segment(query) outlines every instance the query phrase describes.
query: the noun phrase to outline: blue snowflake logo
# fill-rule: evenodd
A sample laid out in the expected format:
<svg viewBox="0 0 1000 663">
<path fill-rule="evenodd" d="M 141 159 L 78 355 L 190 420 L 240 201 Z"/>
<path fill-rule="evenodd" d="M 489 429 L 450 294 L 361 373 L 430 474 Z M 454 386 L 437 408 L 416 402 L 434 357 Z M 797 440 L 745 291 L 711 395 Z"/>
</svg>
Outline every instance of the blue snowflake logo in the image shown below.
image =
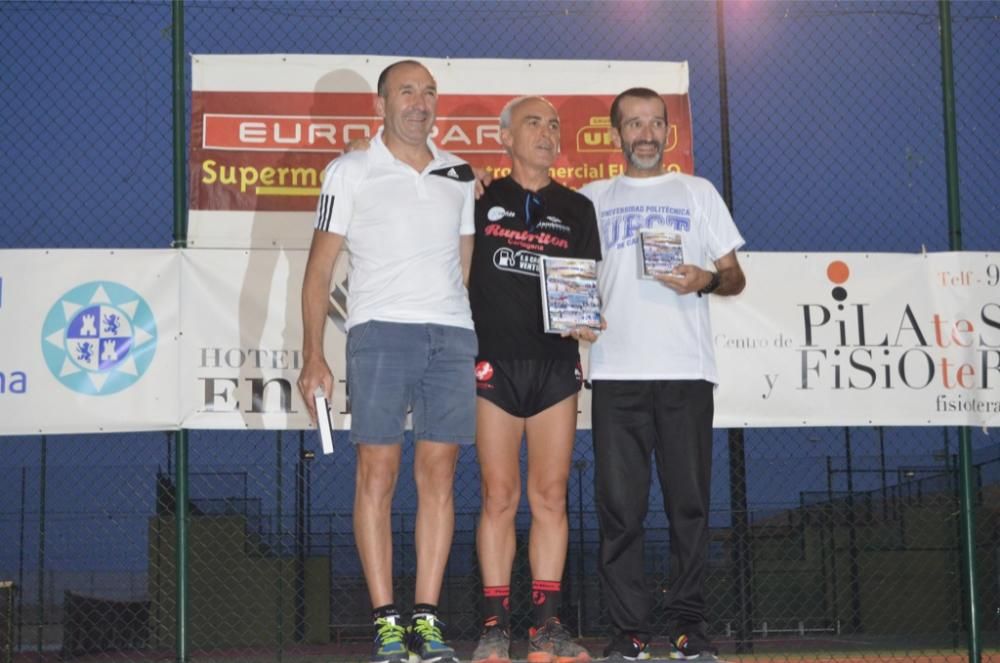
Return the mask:
<svg viewBox="0 0 1000 663">
<path fill-rule="evenodd" d="M 64 385 L 77 393 L 102 396 L 116 393 L 129 387 L 141 378 L 153 360 L 157 343 L 156 323 L 150 307 L 138 293 L 120 284 L 104 280 L 83 284 L 69 291 L 54 304 L 45 318 L 42 331 L 42 352 L 49 370 Z"/>
</svg>

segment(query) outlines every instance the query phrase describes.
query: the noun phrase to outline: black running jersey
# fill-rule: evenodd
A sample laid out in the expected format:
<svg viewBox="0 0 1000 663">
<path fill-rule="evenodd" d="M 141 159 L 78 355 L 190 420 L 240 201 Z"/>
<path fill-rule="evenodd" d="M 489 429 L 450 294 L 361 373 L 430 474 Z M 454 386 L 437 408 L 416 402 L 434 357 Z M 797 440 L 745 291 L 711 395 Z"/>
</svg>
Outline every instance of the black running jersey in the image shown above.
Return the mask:
<svg viewBox="0 0 1000 663">
<path fill-rule="evenodd" d="M 601 259 L 600 242 L 593 205 L 586 197 L 554 181 L 537 192 L 528 192 L 510 177 L 494 181 L 475 205 L 475 242 L 471 266 L 469 292 L 473 318 L 479 344 L 479 356 L 492 359 L 537 359 L 578 358 L 577 340 L 543 332 L 538 262 L 541 255 Z"/>
</svg>

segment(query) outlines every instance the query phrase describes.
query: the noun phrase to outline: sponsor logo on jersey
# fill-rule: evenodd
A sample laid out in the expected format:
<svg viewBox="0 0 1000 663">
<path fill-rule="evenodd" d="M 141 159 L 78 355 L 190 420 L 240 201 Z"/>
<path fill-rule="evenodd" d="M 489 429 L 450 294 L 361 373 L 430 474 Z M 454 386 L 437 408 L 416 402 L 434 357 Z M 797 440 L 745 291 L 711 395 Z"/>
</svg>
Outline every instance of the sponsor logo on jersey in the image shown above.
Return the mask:
<svg viewBox="0 0 1000 663">
<path fill-rule="evenodd" d="M 485 383 L 492 379 L 494 372 L 492 365 L 487 361 L 479 361 L 475 368 L 475 375 L 478 383 Z"/>
<path fill-rule="evenodd" d="M 521 250 L 517 250 L 507 247 L 501 247 L 494 252 L 493 261 L 496 268 L 500 270 L 532 276 L 537 276 L 540 255 L 531 251 Z"/>
<path fill-rule="evenodd" d="M 544 220 L 540 221 L 535 228 L 537 230 L 547 230 L 566 234 L 570 234 L 570 227 L 559 218 L 554 216 L 546 216 Z"/>
<path fill-rule="evenodd" d="M 442 176 L 456 181 L 465 182 L 472 182 L 475 178 L 474 170 L 467 164 L 463 164 L 456 166 L 444 167 L 429 172 L 432 175 Z"/>
<path fill-rule="evenodd" d="M 513 218 L 516 216 L 514 212 L 508 210 L 501 206 L 493 206 L 487 212 L 487 219 L 491 222 L 497 222 L 505 218 Z"/>
<path fill-rule="evenodd" d="M 541 251 L 546 246 L 552 246 L 564 249 L 569 249 L 569 241 L 564 238 L 555 236 L 548 232 L 537 233 L 533 231 L 504 228 L 498 225 L 488 225 L 485 230 L 486 236 L 504 238 L 509 245 L 519 246 L 523 248 Z"/>
</svg>

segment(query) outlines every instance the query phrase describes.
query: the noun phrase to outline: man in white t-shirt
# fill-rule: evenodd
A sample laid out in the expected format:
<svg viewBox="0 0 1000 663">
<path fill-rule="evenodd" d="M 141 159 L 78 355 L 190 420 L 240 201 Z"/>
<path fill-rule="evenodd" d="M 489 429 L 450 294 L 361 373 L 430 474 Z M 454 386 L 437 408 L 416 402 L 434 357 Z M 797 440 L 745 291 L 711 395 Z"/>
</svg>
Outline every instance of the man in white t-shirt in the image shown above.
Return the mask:
<svg viewBox="0 0 1000 663">
<path fill-rule="evenodd" d="M 670 525 L 671 581 L 666 608 L 672 659 L 714 660 L 715 650 L 705 633 L 704 585 L 709 539 L 709 505 L 712 450 L 713 388 L 718 381 L 709 316 L 709 297 L 735 295 L 743 290 L 746 281 L 735 252 L 744 242 L 718 192 L 708 180 L 684 174 L 664 172 L 663 153 L 669 126 L 663 99 L 653 90 L 633 87 L 616 97 L 611 110 L 612 138 L 626 159 L 626 175 L 589 184 L 580 190 L 594 202 L 604 256 L 598 272 L 607 329 L 590 351 L 596 499 L 601 534 L 599 569 L 607 608 L 615 632 L 604 654 L 612 661 L 650 658 L 652 593 L 644 578 L 644 519 L 647 512 L 651 459 L 653 455 Z M 648 228 L 664 231 L 681 244 L 684 263 L 652 279 L 640 278 L 639 230 Z"/>
<path fill-rule="evenodd" d="M 325 174 L 303 286 L 303 368 L 297 384 L 315 421 L 313 394 L 320 387 L 329 399 L 335 382 L 323 353 L 323 334 L 334 261 L 345 244 L 349 253 L 347 317 L 347 383 L 352 412 L 351 440 L 358 452 L 353 520 L 355 537 L 373 608 L 375 663 L 403 663 L 412 651 L 423 663 L 451 663 L 455 653 L 444 641 L 436 609 L 454 526 L 453 481 L 459 446 L 474 443 L 476 405 L 474 367 L 477 346 L 466 287 L 474 234 L 473 174 L 469 165 L 449 153 L 439 151 L 429 139 L 435 118 L 438 89 L 429 71 L 416 61 L 404 60 L 387 67 L 379 77 L 376 111 L 385 123 L 368 150 L 350 152 L 330 163 Z M 418 497 L 416 528 L 417 575 L 412 620 L 405 628 L 393 598 L 391 504 L 400 466 L 405 417 L 409 407 L 413 407 L 414 473 Z"/>
</svg>

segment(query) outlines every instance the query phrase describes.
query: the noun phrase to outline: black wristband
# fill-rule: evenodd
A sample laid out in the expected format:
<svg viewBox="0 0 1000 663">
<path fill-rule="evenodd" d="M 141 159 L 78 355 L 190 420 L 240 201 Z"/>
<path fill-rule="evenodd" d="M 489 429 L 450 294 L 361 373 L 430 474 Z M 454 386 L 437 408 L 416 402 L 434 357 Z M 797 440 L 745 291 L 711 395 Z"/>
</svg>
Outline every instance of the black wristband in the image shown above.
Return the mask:
<svg viewBox="0 0 1000 663">
<path fill-rule="evenodd" d="M 711 294 L 713 292 L 721 285 L 721 278 L 718 272 L 711 272 L 711 278 L 709 283 L 704 288 L 700 289 L 697 293 L 699 297 L 703 295 Z"/>
</svg>

